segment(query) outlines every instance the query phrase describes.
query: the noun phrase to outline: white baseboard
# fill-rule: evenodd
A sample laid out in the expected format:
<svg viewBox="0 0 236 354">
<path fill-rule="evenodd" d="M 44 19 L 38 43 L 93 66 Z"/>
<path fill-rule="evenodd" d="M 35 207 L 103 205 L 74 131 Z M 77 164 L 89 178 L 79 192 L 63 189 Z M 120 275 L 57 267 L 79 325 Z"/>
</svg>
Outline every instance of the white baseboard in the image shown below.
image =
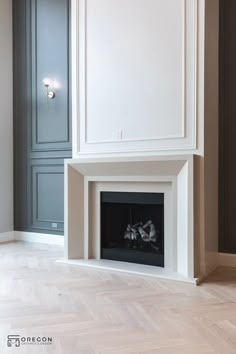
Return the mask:
<svg viewBox="0 0 236 354">
<path fill-rule="evenodd" d="M 0 233 L 0 243 L 8 242 L 13 241 L 15 240 L 14 231 L 12 231 L 8 232 Z"/>
<path fill-rule="evenodd" d="M 14 231 L 10 232 L 0 234 L 0 243 L 12 241 L 22 241 L 35 243 L 39 243 L 57 245 L 64 246 L 64 237 L 60 235 L 45 234 L 28 232 Z"/>
<path fill-rule="evenodd" d="M 236 254 L 219 253 L 218 256 L 218 265 L 221 266 L 236 267 Z"/>
<path fill-rule="evenodd" d="M 55 245 L 59 245 L 63 246 L 64 244 L 64 237 L 59 235 L 45 234 L 38 233 L 26 232 L 15 231 L 14 233 L 15 235 L 15 240 L 22 241 L 37 243 L 51 244 Z"/>
</svg>

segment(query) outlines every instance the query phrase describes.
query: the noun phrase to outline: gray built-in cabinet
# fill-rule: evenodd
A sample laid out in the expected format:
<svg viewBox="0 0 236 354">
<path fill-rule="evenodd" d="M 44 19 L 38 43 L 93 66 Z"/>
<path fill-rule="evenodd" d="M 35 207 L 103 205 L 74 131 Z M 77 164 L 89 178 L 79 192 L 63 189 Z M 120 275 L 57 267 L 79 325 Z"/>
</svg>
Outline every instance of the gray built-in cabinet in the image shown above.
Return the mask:
<svg viewBox="0 0 236 354">
<path fill-rule="evenodd" d="M 71 115 L 70 92 L 70 0 L 13 0 L 14 64 L 14 215 L 15 229 L 21 231 L 41 232 L 59 234 L 63 234 L 64 218 L 64 158 L 71 158 Z M 43 82 L 45 78 L 50 83 L 49 90 L 55 91 L 55 98 L 47 100 L 46 89 Z"/>
</svg>

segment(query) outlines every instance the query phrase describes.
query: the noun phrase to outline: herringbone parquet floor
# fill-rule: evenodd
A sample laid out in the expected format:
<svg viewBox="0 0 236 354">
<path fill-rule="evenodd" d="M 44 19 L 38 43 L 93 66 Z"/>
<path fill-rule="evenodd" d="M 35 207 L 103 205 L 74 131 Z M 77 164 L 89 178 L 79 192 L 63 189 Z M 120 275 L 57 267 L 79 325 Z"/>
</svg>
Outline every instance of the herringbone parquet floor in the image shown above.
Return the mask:
<svg viewBox="0 0 236 354">
<path fill-rule="evenodd" d="M 0 245 L 0 354 L 12 353 L 31 354 L 37 353 L 74 354 L 124 354 L 128 353 L 151 354 L 157 353 L 166 354 L 216 353 L 223 354 L 236 354 L 236 271 L 232 269 L 219 269 L 206 283 L 199 287 L 192 285 L 101 270 L 87 269 L 55 262 L 56 259 L 62 257 L 62 247 L 17 242 Z M 54 342 L 50 345 L 20 345 L 20 347 L 7 347 L 7 335 L 19 335 L 25 337 L 39 336 L 52 337 Z"/>
</svg>

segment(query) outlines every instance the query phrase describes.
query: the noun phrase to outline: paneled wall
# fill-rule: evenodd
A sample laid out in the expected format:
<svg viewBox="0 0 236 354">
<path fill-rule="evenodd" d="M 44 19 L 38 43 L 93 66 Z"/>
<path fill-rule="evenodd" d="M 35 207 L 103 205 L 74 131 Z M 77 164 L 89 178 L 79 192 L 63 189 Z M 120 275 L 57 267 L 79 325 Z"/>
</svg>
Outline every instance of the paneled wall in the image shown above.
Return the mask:
<svg viewBox="0 0 236 354">
<path fill-rule="evenodd" d="M 74 156 L 133 152 L 142 153 L 165 151 L 192 151 L 198 149 L 197 134 L 197 121 L 196 108 L 197 82 L 196 78 L 197 64 L 198 1 L 178 0 L 81 0 L 75 3 L 78 8 L 78 21 L 74 23 L 73 28 L 79 35 L 77 44 L 78 48 L 73 48 L 75 56 L 79 51 L 79 77 L 74 78 L 79 81 L 79 103 L 77 115 L 79 123 L 75 135 L 75 143 Z"/>
<path fill-rule="evenodd" d="M 73 128 L 73 165 L 80 162 L 77 158 L 92 157 L 93 161 L 121 161 L 125 158 L 151 158 L 175 155 L 195 155 L 194 168 L 195 204 L 194 208 L 195 242 L 196 256 L 195 270 L 207 274 L 216 267 L 218 259 L 218 66 L 219 0 L 72 0 L 72 12 Z"/>
<path fill-rule="evenodd" d="M 15 229 L 20 230 L 51 233 L 63 233 L 64 221 L 64 158 L 71 157 L 71 123 L 70 100 L 70 0 L 49 1 L 45 0 L 14 0 L 14 120 L 15 160 L 14 164 L 15 170 Z M 47 99 L 46 93 L 43 81 L 45 78 L 50 83 L 49 90 L 55 91 L 55 98 Z"/>
</svg>

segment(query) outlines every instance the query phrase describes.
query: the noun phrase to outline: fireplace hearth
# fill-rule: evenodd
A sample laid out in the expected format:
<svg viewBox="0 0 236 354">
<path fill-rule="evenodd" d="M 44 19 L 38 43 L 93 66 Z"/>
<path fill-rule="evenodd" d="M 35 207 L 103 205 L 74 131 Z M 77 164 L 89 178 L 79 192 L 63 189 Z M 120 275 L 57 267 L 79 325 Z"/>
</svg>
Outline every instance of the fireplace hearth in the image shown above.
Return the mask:
<svg viewBox="0 0 236 354">
<path fill-rule="evenodd" d="M 105 259 L 164 267 L 164 193 L 150 193 L 116 192 L 101 192 L 101 258 Z"/>
</svg>

